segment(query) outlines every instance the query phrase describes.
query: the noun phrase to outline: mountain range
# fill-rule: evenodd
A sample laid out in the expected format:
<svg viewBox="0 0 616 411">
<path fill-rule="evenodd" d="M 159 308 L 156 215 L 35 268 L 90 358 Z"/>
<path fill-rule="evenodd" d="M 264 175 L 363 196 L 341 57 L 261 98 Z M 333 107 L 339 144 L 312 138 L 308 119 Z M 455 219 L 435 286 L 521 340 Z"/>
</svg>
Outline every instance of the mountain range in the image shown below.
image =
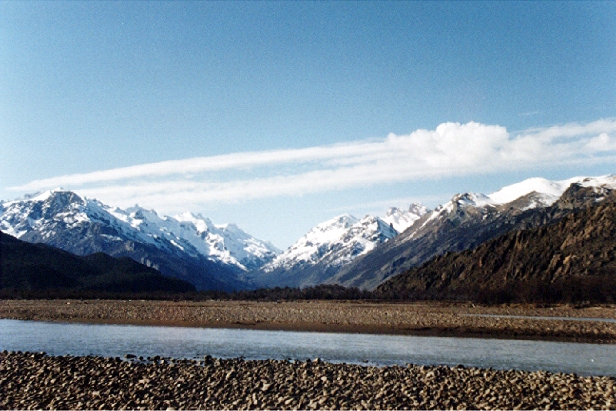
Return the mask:
<svg viewBox="0 0 616 411">
<path fill-rule="evenodd" d="M 250 287 L 240 276 L 250 267 L 258 266 L 274 258 L 280 252 L 270 244 L 257 240 L 234 225 L 216 226 L 210 221 L 198 215 L 184 214 L 177 217 L 161 217 L 154 211 L 136 206 L 127 210 L 107 206 L 95 200 L 82 198 L 74 192 L 63 190 L 52 190 L 35 196 L 14 201 L 0 203 L 0 230 L 19 239 L 33 243 L 44 243 L 81 256 L 102 252 L 115 257 L 128 257 L 158 270 L 165 275 L 188 281 L 200 289 L 216 289 L 230 291 Z"/>
<path fill-rule="evenodd" d="M 456 195 L 447 203 L 426 214 L 400 235 L 342 268 L 330 281 L 346 286 L 354 286 L 364 289 L 372 290 L 389 278 L 422 264 L 437 256 L 450 252 L 472 249 L 489 240 L 515 230 L 521 230 L 554 223 L 567 215 L 600 201 L 609 200 L 609 193 L 616 188 L 616 175 L 590 178 L 581 177 L 560 181 L 552 181 L 540 178 L 534 178 L 509 186 L 489 195 L 470 193 Z"/>
<path fill-rule="evenodd" d="M 128 257 L 158 270 L 165 275 L 188 281 L 200 290 L 213 289 L 228 291 L 250 289 L 271 285 L 317 285 L 318 281 L 287 280 L 289 276 L 283 276 L 283 281 L 267 281 L 268 276 L 280 274 L 276 268 L 284 265 L 299 266 L 290 261 L 295 255 L 292 250 L 304 249 L 299 253 L 310 261 L 322 263 L 314 269 L 331 267 L 330 271 L 373 249 L 377 245 L 392 238 L 410 225 L 427 210 L 419 204 L 412 205 L 408 212 L 392 207 L 383 218 L 367 216 L 361 220 L 349 215 L 339 217 L 347 223 L 341 230 L 319 227 L 330 234 L 320 240 L 313 236 L 317 248 L 310 246 L 305 242 L 300 246 L 296 245 L 283 253 L 270 243 L 249 235 L 234 224 L 217 225 L 201 215 L 188 212 L 174 216 L 161 216 L 155 211 L 136 206 L 124 210 L 108 206 L 96 200 L 84 198 L 71 191 L 56 189 L 12 201 L 0 202 L 0 230 L 24 241 L 47 244 L 81 256 L 102 252 L 115 257 Z M 297 278 L 310 278 L 306 274 Z M 306 269 L 311 264 L 302 264 Z M 319 253 L 328 255 L 318 257 Z M 330 252 L 323 252 L 328 247 Z"/>
<path fill-rule="evenodd" d="M 616 296 L 616 191 L 610 190 L 601 201 L 592 204 L 576 213 L 569 214 L 556 223 L 529 229 L 510 232 L 480 245 L 474 249 L 441 255 L 420 266 L 393 277 L 378 287 L 376 291 L 379 296 L 390 298 L 456 299 L 491 302 L 532 301 L 592 301 L 613 302 Z M 556 209 L 562 207 L 567 194 L 573 197 L 577 197 L 587 189 L 569 190 L 553 205 Z"/>
<path fill-rule="evenodd" d="M 311 286 L 326 283 L 344 266 L 349 264 L 355 259 L 372 251 L 380 245 L 390 240 L 409 227 L 423 215 L 427 213 L 427 209 L 419 204 L 412 204 L 407 212 L 396 208 L 390 208 L 384 218 L 368 215 L 361 219 L 347 214 L 342 215 L 317 225 L 284 252 L 263 267 L 253 278 L 254 282 L 262 287 L 284 286 L 299 287 Z"/>
<path fill-rule="evenodd" d="M 616 186 L 616 176 L 579 177 L 557 182 L 535 177 L 510 186 L 488 195 L 473 193 L 457 194 L 448 202 L 431 211 L 419 204 L 413 204 L 406 210 L 392 208 L 382 217 L 368 215 L 362 218 L 344 214 L 317 225 L 283 253 L 268 242 L 254 238 L 233 224 L 217 225 L 199 214 L 186 213 L 171 217 L 137 206 L 124 210 L 107 206 L 96 200 L 86 199 L 71 191 L 54 190 L 17 200 L 0 203 L 0 230 L 25 241 L 51 245 L 81 256 L 102 252 L 117 257 L 128 257 L 157 269 L 165 275 L 189 281 L 199 289 L 216 289 L 228 291 L 264 287 L 302 287 L 323 284 L 338 284 L 372 290 L 391 277 L 421 265 L 439 255 L 470 249 L 509 232 L 555 223 L 566 216 L 590 205 L 611 198 L 609 194 Z"/>
</svg>

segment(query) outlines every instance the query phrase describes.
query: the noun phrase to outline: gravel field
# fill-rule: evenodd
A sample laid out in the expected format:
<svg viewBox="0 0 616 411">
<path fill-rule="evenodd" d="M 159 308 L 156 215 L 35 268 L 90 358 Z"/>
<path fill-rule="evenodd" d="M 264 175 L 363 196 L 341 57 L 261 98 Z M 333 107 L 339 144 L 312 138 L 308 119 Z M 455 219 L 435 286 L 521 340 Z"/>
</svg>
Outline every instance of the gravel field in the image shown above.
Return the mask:
<svg viewBox="0 0 616 411">
<path fill-rule="evenodd" d="M 404 366 L 374 367 L 346 364 L 331 364 L 316 360 L 303 362 L 295 361 L 226 359 L 172 360 L 158 357 L 148 358 L 53 357 L 40 353 L 0 352 L 0 408 L 5 409 L 538 409 L 616 409 L 616 377 L 585 377 L 567 374 L 438 366 Z M 515 306 L 485 307 L 459 303 L 394 303 L 313 301 L 305 302 L 250 302 L 218 301 L 196 302 L 76 300 L 2 300 L 0 306 L 0 318 L 54 321 L 296 330 L 469 336 L 476 335 L 511 338 L 537 338 L 604 343 L 616 343 L 616 323 L 600 321 L 571 321 L 467 316 L 476 314 L 616 319 L 616 306 L 578 308 L 566 305 L 549 307 Z"/>
<path fill-rule="evenodd" d="M 0 408 L 7 409 L 538 409 L 616 409 L 616 377 L 582 377 L 571 374 L 555 374 L 544 372 L 500 371 L 472 368 L 436 366 L 412 366 L 371 367 L 355 365 L 325 363 L 318 360 L 299 362 L 267 360 L 247 361 L 240 359 L 213 359 L 172 361 L 155 357 L 141 360 L 137 358 L 126 359 L 91 357 L 52 357 L 39 353 L 4 352 L 0 353 Z"/>
<path fill-rule="evenodd" d="M 0 306 L 0 318 L 53 321 L 217 327 L 314 331 L 325 331 L 425 335 L 480 336 L 514 338 L 546 339 L 605 343 L 616 343 L 616 322 L 544 320 L 525 318 L 501 318 L 468 316 L 468 314 L 495 314 L 502 315 L 616 319 L 616 305 L 608 306 L 577 308 L 567 305 L 548 307 L 524 306 L 475 306 L 471 304 L 430 302 L 412 303 L 337 302 L 323 301 L 291 302 L 258 302 L 212 301 L 201 302 L 78 300 L 2 300 Z"/>
</svg>

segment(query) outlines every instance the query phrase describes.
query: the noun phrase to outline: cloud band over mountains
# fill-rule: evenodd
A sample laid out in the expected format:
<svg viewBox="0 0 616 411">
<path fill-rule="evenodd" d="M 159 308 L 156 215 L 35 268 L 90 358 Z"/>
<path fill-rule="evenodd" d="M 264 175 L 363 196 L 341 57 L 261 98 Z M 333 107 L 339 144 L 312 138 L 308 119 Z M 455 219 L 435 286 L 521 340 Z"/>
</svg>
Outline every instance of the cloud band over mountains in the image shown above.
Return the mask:
<svg viewBox="0 0 616 411">
<path fill-rule="evenodd" d="M 434 130 L 417 130 L 407 135 L 390 134 L 386 138 L 357 141 L 327 146 L 255 152 L 246 152 L 153 163 L 80 174 L 74 174 L 32 181 L 23 185 L 8 188 L 15 191 L 30 192 L 60 187 L 77 190 L 84 195 L 120 205 L 145 204 L 165 204 L 166 208 L 184 209 L 188 205 L 216 202 L 232 202 L 248 199 L 298 195 L 388 183 L 392 183 L 458 175 L 481 174 L 582 163 L 603 163 L 616 161 L 616 119 L 603 119 L 585 124 L 569 124 L 539 129 L 529 129 L 514 135 L 501 126 L 476 123 L 443 123 Z"/>
</svg>

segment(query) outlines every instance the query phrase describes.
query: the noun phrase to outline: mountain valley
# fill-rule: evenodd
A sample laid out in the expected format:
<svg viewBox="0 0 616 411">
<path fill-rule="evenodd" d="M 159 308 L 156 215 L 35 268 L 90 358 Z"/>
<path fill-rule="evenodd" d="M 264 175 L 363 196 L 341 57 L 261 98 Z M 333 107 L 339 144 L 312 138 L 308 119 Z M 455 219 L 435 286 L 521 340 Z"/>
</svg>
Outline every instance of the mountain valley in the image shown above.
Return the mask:
<svg viewBox="0 0 616 411">
<path fill-rule="evenodd" d="M 114 257 L 127 257 L 158 270 L 164 275 L 190 282 L 199 290 L 235 291 L 277 287 L 309 287 L 327 284 L 374 290 L 391 278 L 427 263 L 436 257 L 473 249 L 508 233 L 550 225 L 593 205 L 613 202 L 616 176 L 578 177 L 560 181 L 532 178 L 510 186 L 488 195 L 473 193 L 457 194 L 448 202 L 431 211 L 421 204 L 411 204 L 407 210 L 391 207 L 383 217 L 368 215 L 361 218 L 343 214 L 317 225 L 283 253 L 270 243 L 251 236 L 233 224 L 217 225 L 201 215 L 188 212 L 171 217 L 137 206 L 124 210 L 107 206 L 99 201 L 84 198 L 73 192 L 59 189 L 12 201 L 0 202 L 0 230 L 21 240 L 33 243 L 43 243 L 82 256 L 103 252 Z"/>
<path fill-rule="evenodd" d="M 254 278 L 255 283 L 263 287 L 283 286 L 300 287 L 312 286 L 328 282 L 343 266 L 347 265 L 357 258 L 370 252 L 382 244 L 390 240 L 409 227 L 428 211 L 421 204 L 412 204 L 407 212 L 396 208 L 391 208 L 384 218 L 368 215 L 361 219 L 347 214 L 339 216 L 315 226 L 303 237 L 272 261 L 261 268 Z"/>
</svg>

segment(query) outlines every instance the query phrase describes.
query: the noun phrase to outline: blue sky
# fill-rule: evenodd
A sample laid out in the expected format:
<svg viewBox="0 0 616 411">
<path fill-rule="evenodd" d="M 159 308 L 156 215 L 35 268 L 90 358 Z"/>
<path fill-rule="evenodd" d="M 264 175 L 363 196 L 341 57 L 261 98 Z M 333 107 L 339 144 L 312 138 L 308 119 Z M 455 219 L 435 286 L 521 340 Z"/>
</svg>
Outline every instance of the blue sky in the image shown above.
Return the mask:
<svg viewBox="0 0 616 411">
<path fill-rule="evenodd" d="M 616 2 L 152 2 L 22 2 L 0 1 L 0 199 L 8 200 L 27 193 L 61 186 L 119 207 L 136 204 L 170 214 L 187 210 L 201 213 L 217 223 L 234 222 L 250 233 L 285 248 L 316 224 L 339 214 L 384 213 L 389 206 L 407 207 L 414 200 L 433 207 L 464 191 L 489 192 L 529 177 L 540 176 L 552 179 L 616 173 Z"/>
</svg>

